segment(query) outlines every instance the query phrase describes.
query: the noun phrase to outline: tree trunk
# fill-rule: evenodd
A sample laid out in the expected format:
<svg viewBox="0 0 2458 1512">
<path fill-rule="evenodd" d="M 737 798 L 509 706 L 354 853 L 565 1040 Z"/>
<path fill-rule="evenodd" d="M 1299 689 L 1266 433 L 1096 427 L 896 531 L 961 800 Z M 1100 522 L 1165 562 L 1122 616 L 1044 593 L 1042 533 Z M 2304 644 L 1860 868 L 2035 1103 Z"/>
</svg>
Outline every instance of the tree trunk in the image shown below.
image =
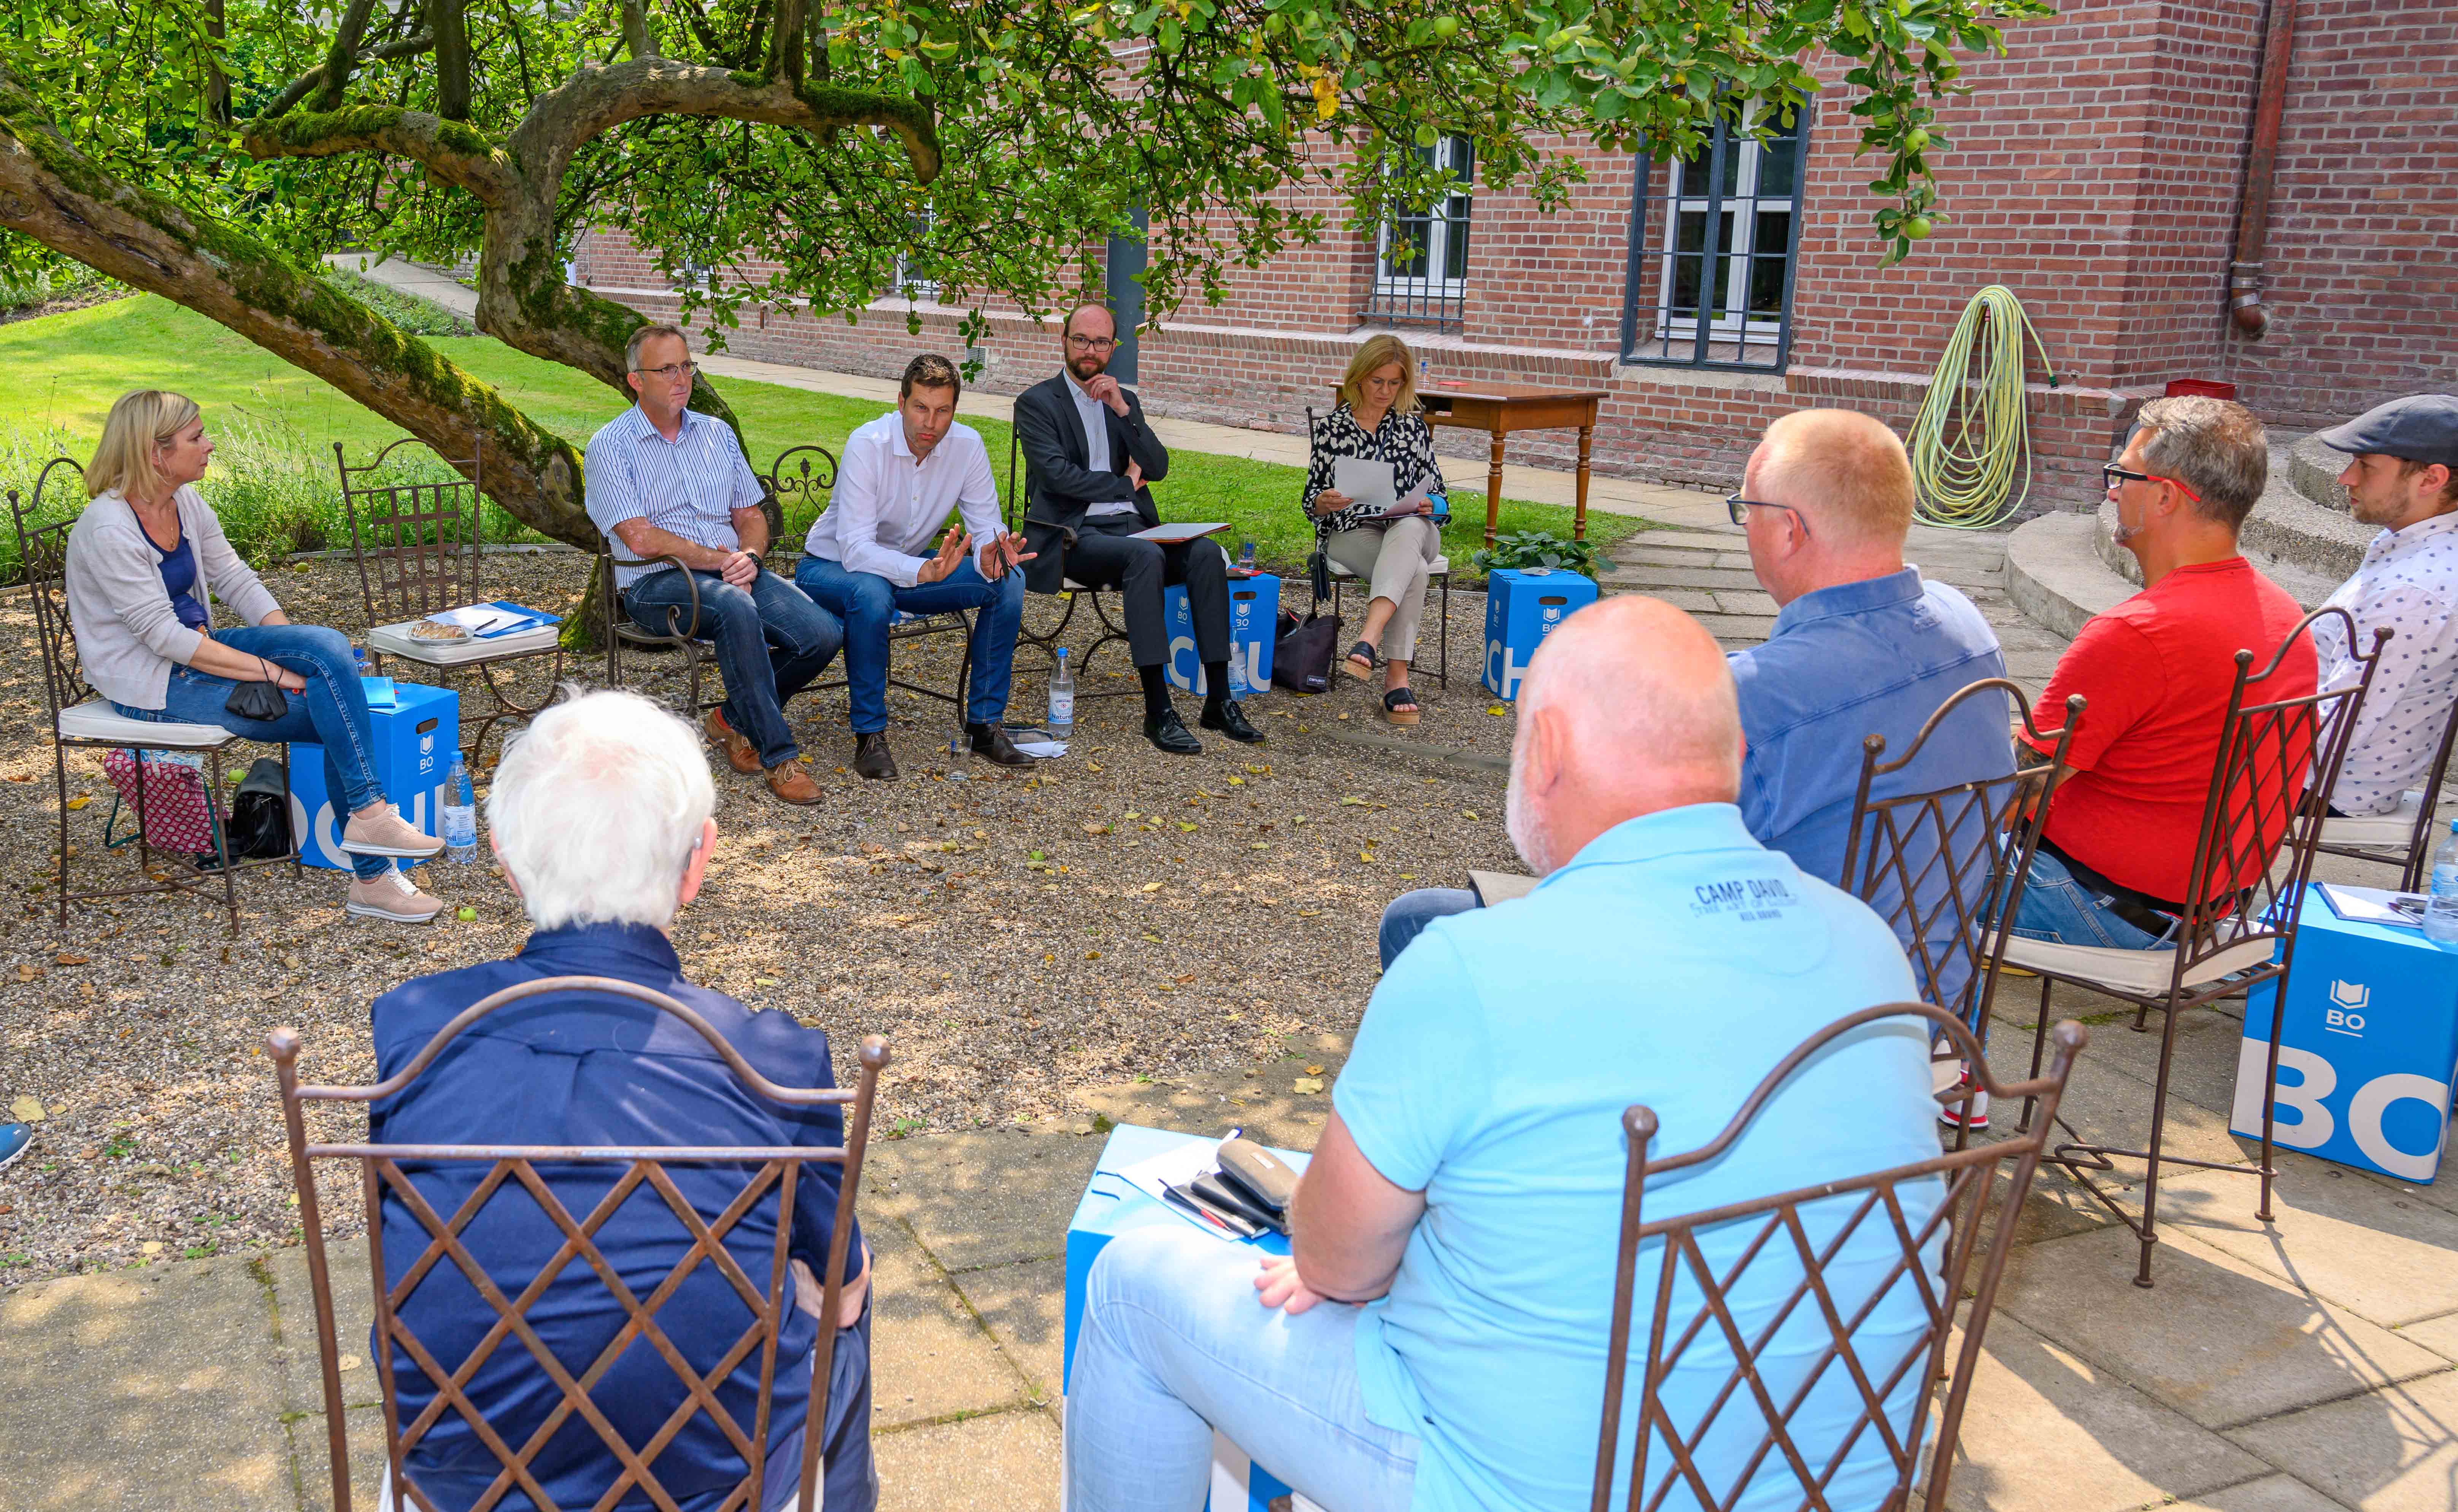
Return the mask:
<svg viewBox="0 0 2458 1512">
<path fill-rule="evenodd" d="M 488 494 L 523 522 L 556 539 L 592 551 L 600 548 L 599 534 L 587 516 L 582 499 L 580 457 L 567 442 L 531 422 L 489 385 L 461 370 L 425 344 L 296 266 L 276 249 L 231 228 L 201 220 L 101 170 L 58 134 L 40 106 L 12 75 L 0 69 L 0 224 L 140 290 L 156 293 L 219 323 L 394 422 L 448 458 L 467 458 L 484 441 Z"/>
</svg>

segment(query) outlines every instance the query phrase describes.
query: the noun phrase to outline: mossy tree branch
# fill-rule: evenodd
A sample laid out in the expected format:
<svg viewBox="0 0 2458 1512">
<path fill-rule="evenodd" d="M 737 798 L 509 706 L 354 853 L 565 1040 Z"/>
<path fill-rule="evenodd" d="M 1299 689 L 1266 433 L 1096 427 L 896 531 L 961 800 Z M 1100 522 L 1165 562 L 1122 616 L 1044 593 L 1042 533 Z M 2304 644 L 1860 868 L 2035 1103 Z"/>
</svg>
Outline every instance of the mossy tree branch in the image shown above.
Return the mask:
<svg viewBox="0 0 2458 1512">
<path fill-rule="evenodd" d="M 318 93 L 318 106 L 322 111 L 338 110 L 344 102 L 348 82 L 356 65 L 366 24 L 373 9 L 373 0 L 350 0 L 342 12 L 327 52 Z"/>
<path fill-rule="evenodd" d="M 356 105 L 331 111 L 302 112 L 250 123 L 241 144 L 256 158 L 331 157 L 370 151 L 416 160 L 442 179 L 468 192 L 489 206 L 513 199 L 521 192 L 521 177 L 513 163 L 474 127 L 435 115 L 385 105 Z"/>
<path fill-rule="evenodd" d="M 437 113 L 447 120 L 464 122 L 469 120 L 471 104 L 471 67 L 465 0 L 427 0 L 427 28 L 434 37 L 438 81 Z"/>
<path fill-rule="evenodd" d="M 112 177 L 68 140 L 12 74 L 0 67 L 0 224 L 112 277 L 196 310 L 395 422 L 447 457 L 467 457 L 482 443 L 488 493 L 519 518 L 555 538 L 594 550 L 598 536 L 582 507 L 580 459 L 569 443 L 531 422 L 490 386 L 240 230 L 192 215 L 171 201 Z"/>
<path fill-rule="evenodd" d="M 257 124 L 268 123 L 284 116 L 320 84 L 325 75 L 325 65 L 320 64 L 303 73 L 273 97 L 254 119 Z M 425 52 L 437 44 L 433 32 L 422 33 L 381 46 L 365 53 L 360 61 L 385 61 Z"/>
</svg>

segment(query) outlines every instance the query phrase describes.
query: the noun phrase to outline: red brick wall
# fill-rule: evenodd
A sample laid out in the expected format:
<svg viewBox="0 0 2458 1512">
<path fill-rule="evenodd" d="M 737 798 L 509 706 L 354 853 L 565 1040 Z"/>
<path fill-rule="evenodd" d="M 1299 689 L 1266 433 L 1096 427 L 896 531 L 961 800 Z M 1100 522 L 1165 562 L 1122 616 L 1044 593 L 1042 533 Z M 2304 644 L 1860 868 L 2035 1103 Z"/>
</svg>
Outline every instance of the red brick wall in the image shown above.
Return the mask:
<svg viewBox="0 0 2458 1512">
<path fill-rule="evenodd" d="M 2052 390 L 2034 367 L 2030 415 L 2036 473 L 2031 509 L 2096 502 L 2098 469 L 2136 404 L 2174 377 L 2232 377 L 2260 413 L 2295 428 L 2351 413 L 2396 393 L 2458 384 L 2458 14 L 2446 0 L 2304 0 L 2274 211 L 2270 336 L 2249 344 L 2226 326 L 2223 291 L 2258 69 L 2261 0 L 2068 0 L 2054 19 L 2008 27 L 2008 55 L 1967 65 L 1975 92 L 1942 108 L 1944 223 L 1909 262 L 1880 270 L 1848 94 L 1832 61 L 1809 128 L 1790 359 L 1784 373 L 1702 371 L 1618 363 L 1635 161 L 1587 152 L 1588 180 L 1552 216 L 1516 192 L 1480 194 L 1472 219 L 1468 305 L 1458 333 L 1409 333 L 1432 379 L 1560 383 L 1607 390 L 1594 453 L 1599 472 L 1727 489 L 1767 421 L 1807 404 L 1853 404 L 1906 428 L 1959 313 L 1983 284 L 2004 283 L 2025 303 L 2060 381 Z M 1374 272 L 1371 240 L 1343 226 L 1329 195 L 1291 193 L 1297 207 L 1332 213 L 1323 242 L 1231 274 L 1220 305 L 1188 304 L 1142 342 L 1139 387 L 1156 413 L 1293 430 L 1353 352 Z M 924 337 L 907 336 L 903 303 L 876 305 L 860 320 L 749 316 L 728 344 L 739 354 L 888 377 L 921 346 L 954 348 L 953 315 L 926 309 Z M 1016 392 L 1054 368 L 1055 338 L 1009 312 L 987 339 L 985 388 Z M 580 257 L 593 285 L 646 289 L 656 283 L 619 237 L 590 238 Z M 1511 460 L 1567 466 L 1576 447 L 1568 432 L 1513 436 Z M 1449 432 L 1444 449 L 1484 454 L 1483 438 Z"/>
</svg>

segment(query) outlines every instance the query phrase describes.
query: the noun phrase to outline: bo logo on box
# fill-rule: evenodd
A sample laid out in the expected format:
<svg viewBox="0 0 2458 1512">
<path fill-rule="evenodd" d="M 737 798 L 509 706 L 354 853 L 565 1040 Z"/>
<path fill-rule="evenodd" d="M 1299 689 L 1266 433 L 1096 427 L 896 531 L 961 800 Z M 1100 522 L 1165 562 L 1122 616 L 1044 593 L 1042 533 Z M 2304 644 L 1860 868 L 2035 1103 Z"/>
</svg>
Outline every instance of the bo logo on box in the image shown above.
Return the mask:
<svg viewBox="0 0 2458 1512">
<path fill-rule="evenodd" d="M 2332 1006 L 2325 1010 L 2324 1026 L 2328 1031 L 2361 1038 L 2365 1022 L 2364 1011 L 2369 1006 L 2370 989 L 2364 984 L 2334 980 L 2329 988 Z"/>
</svg>

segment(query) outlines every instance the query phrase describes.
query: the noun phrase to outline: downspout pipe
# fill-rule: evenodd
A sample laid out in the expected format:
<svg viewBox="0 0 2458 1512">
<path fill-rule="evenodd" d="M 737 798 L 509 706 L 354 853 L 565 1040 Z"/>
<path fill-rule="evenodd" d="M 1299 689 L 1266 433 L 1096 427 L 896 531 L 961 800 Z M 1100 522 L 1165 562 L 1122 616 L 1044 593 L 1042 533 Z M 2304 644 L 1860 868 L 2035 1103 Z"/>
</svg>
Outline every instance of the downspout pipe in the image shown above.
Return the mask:
<svg viewBox="0 0 2458 1512">
<path fill-rule="evenodd" d="M 2236 326 L 2248 339 L 2260 339 L 2267 328 L 2268 315 L 2262 304 L 2263 265 L 2273 179 L 2286 95 L 2298 0 L 2269 0 L 2251 142 L 2240 195 L 2235 257 L 2229 272 L 2230 314 Z"/>
</svg>

